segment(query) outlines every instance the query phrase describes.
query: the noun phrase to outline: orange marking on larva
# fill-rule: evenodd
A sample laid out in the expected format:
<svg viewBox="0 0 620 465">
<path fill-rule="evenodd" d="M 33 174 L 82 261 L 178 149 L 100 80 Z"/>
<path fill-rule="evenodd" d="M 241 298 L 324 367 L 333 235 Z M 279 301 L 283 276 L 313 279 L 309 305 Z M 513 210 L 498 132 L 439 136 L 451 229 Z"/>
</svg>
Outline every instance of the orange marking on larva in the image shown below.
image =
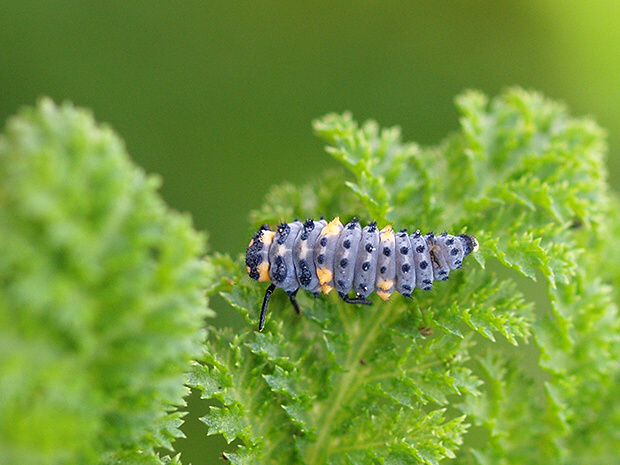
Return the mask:
<svg viewBox="0 0 620 465">
<path fill-rule="evenodd" d="M 382 290 L 384 291 L 388 291 L 392 288 L 394 287 L 394 281 L 390 280 L 386 280 L 380 279 L 377 282 L 377 287 Z"/>
<path fill-rule="evenodd" d="M 326 268 L 317 268 L 316 273 L 317 271 L 317 276 L 321 285 L 325 285 L 329 283 L 333 280 L 333 272 L 330 270 Z"/>
<path fill-rule="evenodd" d="M 271 245 L 272 242 L 275 235 L 275 231 L 264 230 L 263 234 L 261 236 L 261 242 L 265 245 Z"/>
<path fill-rule="evenodd" d="M 340 232 L 343 226 L 339 219 L 339 217 L 335 217 L 332 221 L 328 223 L 326 227 L 321 231 L 321 236 L 329 236 L 338 235 Z"/>
<path fill-rule="evenodd" d="M 257 272 L 258 270 L 259 276 L 258 281 L 263 282 L 270 281 L 269 273 L 269 263 L 266 261 L 260 263 L 257 267 Z"/>
<path fill-rule="evenodd" d="M 383 290 L 377 290 L 376 293 L 383 301 L 387 301 L 391 295 L 391 292 L 381 291 Z"/>
<path fill-rule="evenodd" d="M 383 241 L 393 241 L 394 239 L 394 233 L 391 225 L 388 225 L 380 231 L 380 239 Z"/>
<path fill-rule="evenodd" d="M 322 292 L 326 295 L 330 293 L 333 289 L 333 288 L 331 285 L 325 284 L 321 286 L 321 288 Z"/>
</svg>

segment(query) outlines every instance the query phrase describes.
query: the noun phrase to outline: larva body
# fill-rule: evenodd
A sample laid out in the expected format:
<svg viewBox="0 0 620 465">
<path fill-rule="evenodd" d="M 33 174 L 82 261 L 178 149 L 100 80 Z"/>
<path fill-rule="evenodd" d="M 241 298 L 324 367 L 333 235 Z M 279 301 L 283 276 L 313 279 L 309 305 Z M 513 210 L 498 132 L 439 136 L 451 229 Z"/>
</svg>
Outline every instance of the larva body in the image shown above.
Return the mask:
<svg viewBox="0 0 620 465">
<path fill-rule="evenodd" d="M 300 311 L 294 296 L 300 288 L 312 292 L 316 297 L 321 293 L 328 294 L 335 289 L 343 300 L 350 303 L 371 304 L 366 298 L 375 291 L 382 300 L 387 300 L 395 290 L 408 298 L 416 287 L 429 291 L 434 280 L 447 280 L 450 271 L 461 267 L 464 258 L 479 247 L 474 236 L 462 234 L 455 237 L 446 233 L 436 236 L 431 233 L 422 236 L 418 230 L 410 235 L 404 230 L 395 233 L 389 225 L 379 231 L 375 222 L 361 229 L 357 218 L 343 226 L 338 217 L 330 222 L 308 220 L 303 224 L 299 221 L 280 224 L 276 231 L 271 231 L 265 226 L 257 232 L 249 244 L 246 255 L 246 268 L 250 277 L 259 281 L 271 281 L 263 302 L 259 330 L 263 328 L 267 304 L 274 289 L 278 287 L 287 292 L 295 309 Z M 351 291 L 355 292 L 356 298 L 348 297 Z"/>
</svg>

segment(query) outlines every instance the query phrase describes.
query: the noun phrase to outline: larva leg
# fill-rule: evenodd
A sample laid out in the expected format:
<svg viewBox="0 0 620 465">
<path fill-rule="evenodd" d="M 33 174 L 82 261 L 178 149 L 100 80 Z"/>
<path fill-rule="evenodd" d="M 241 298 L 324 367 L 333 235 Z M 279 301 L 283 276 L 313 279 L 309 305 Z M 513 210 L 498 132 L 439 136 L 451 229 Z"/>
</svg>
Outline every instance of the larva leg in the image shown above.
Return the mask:
<svg viewBox="0 0 620 465">
<path fill-rule="evenodd" d="M 301 315 L 301 311 L 299 306 L 296 300 L 296 295 L 299 289 L 299 288 L 289 293 L 289 298 L 295 310 L 298 315 Z"/>
<path fill-rule="evenodd" d="M 276 288 L 275 284 L 271 284 L 267 289 L 264 298 L 261 310 L 259 322 L 259 331 L 262 331 L 264 327 L 267 308 L 269 303 L 270 298 L 272 294 Z"/>
<path fill-rule="evenodd" d="M 345 302 L 351 304 L 358 304 L 371 305 L 372 301 L 366 299 L 365 297 L 361 298 L 359 296 L 353 299 L 350 298 L 347 294 L 339 293 L 339 295 L 342 299 Z"/>
</svg>

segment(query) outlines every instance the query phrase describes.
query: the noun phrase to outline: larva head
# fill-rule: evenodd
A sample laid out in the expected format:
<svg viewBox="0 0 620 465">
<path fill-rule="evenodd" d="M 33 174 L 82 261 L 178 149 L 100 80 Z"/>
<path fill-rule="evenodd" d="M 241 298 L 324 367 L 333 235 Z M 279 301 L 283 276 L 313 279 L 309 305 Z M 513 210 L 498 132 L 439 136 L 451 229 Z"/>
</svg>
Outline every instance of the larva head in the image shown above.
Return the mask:
<svg viewBox="0 0 620 465">
<path fill-rule="evenodd" d="M 478 242 L 474 236 L 464 234 L 458 235 L 463 244 L 464 250 L 464 255 L 466 256 L 473 252 L 477 251 L 479 248 Z"/>
<path fill-rule="evenodd" d="M 249 276 L 253 279 L 264 282 L 270 280 L 269 275 L 269 269 L 268 252 L 275 233 L 269 230 L 268 227 L 263 226 L 253 237 L 248 246 L 246 253 L 246 269 Z"/>
</svg>

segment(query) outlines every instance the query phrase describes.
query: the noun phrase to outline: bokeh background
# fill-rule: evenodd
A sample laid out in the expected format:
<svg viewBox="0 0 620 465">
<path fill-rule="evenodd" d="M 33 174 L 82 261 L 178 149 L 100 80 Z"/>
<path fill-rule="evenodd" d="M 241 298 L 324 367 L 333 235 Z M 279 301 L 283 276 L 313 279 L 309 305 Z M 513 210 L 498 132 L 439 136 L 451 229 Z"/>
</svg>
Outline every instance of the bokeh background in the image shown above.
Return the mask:
<svg viewBox="0 0 620 465">
<path fill-rule="evenodd" d="M 170 206 L 192 214 L 197 228 L 209 233 L 211 250 L 238 254 L 244 250 L 251 230 L 247 212 L 259 206 L 269 186 L 279 182 L 302 183 L 335 165 L 311 130 L 311 120 L 328 112 L 350 110 L 358 120 L 375 118 L 382 125 L 401 125 L 405 139 L 433 145 L 459 126 L 452 99 L 465 88 L 477 88 L 492 96 L 511 84 L 539 90 L 550 97 L 566 101 L 574 115 L 590 114 L 609 131 L 609 178 L 616 191 L 620 188 L 620 1 L 550 0 L 441 1 L 369 0 L 359 1 L 307 0 L 292 2 L 265 0 L 243 1 L 219 0 L 130 1 L 0 0 L 0 122 L 43 95 L 93 109 L 97 121 L 109 123 L 124 139 L 133 160 L 148 172 L 163 176 L 162 194 Z M 195 419 L 207 407 L 195 401 L 185 432 L 189 438 L 180 442 L 185 464 L 217 464 L 223 440 L 205 438 L 206 428 Z M 217 324 L 236 322 L 229 310 L 221 309 Z"/>
</svg>

